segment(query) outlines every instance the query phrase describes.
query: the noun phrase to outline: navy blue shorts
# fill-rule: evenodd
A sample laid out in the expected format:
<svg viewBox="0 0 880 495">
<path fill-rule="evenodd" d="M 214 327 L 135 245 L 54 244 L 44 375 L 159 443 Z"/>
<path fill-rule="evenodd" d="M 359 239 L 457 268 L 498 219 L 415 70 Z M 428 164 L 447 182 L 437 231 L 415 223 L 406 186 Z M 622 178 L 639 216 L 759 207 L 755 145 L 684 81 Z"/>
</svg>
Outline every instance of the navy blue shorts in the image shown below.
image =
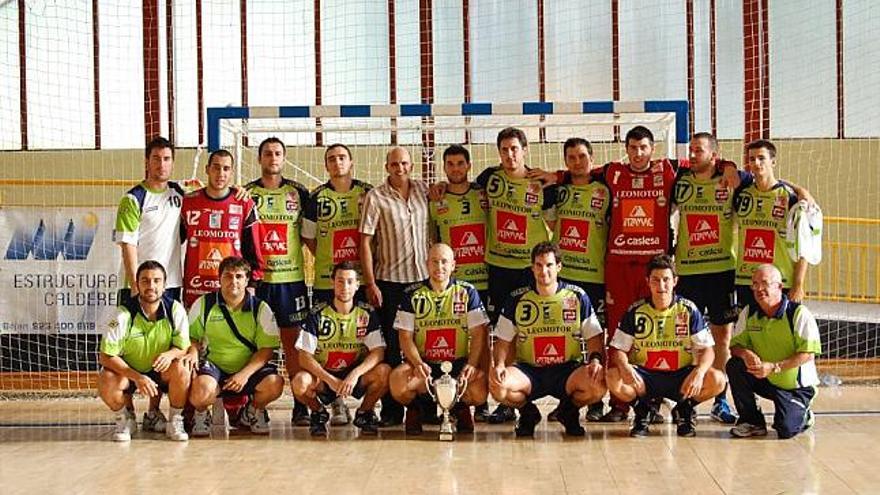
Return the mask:
<svg viewBox="0 0 880 495">
<path fill-rule="evenodd" d="M 287 283 L 260 283 L 256 290 L 256 296 L 266 302 L 270 307 L 275 315 L 278 326 L 282 328 L 301 326 L 308 314 L 309 307 L 308 300 L 308 290 L 304 281 Z"/>
<path fill-rule="evenodd" d="M 336 392 L 329 387 L 326 383 L 322 383 L 320 391 L 317 394 L 318 399 L 324 404 L 329 404 L 335 400 L 338 396 Z M 352 391 L 352 396 L 358 399 L 362 398 L 365 395 L 366 389 L 362 382 L 363 377 L 359 377 Z M 338 371 L 328 371 L 331 375 L 343 381 L 353 368 L 351 367 L 347 369 Z"/>
<path fill-rule="evenodd" d="M 738 315 L 737 300 L 737 292 L 734 285 L 735 277 L 735 271 L 729 271 L 707 274 L 681 275 L 675 291 L 681 296 L 694 302 L 698 309 L 708 316 L 709 321 L 716 325 L 722 325 L 736 321 Z"/>
<path fill-rule="evenodd" d="M 208 375 L 214 378 L 218 383 L 220 390 L 219 397 L 224 397 L 242 395 L 252 395 L 255 391 L 257 386 L 265 377 L 278 374 L 277 368 L 274 364 L 268 363 L 251 375 L 248 381 L 240 392 L 235 392 L 222 390 L 223 385 L 232 374 L 225 373 L 213 363 L 209 361 L 203 361 L 200 365 L 197 371 L 197 375 Z"/>
<path fill-rule="evenodd" d="M 667 398 L 677 402 L 683 400 L 680 390 L 684 381 L 694 368 L 693 366 L 687 366 L 676 371 L 662 371 L 648 370 L 638 366 L 635 366 L 636 371 L 642 378 L 645 384 L 647 398 Z"/>
<path fill-rule="evenodd" d="M 152 379 L 157 385 L 159 390 L 164 393 L 168 393 L 168 384 L 162 380 L 160 373 L 156 371 L 151 369 L 151 370 L 143 374 Z M 137 385 L 133 380 L 129 380 L 129 385 L 125 392 L 127 394 L 131 395 L 135 393 L 137 389 Z"/>
<path fill-rule="evenodd" d="M 489 277 L 488 284 L 488 301 L 484 300 L 483 302 L 492 324 L 496 323 L 503 307 L 510 298 L 511 292 L 519 288 L 529 285 L 534 279 L 530 268 L 516 269 L 505 268 L 487 264 Z"/>
<path fill-rule="evenodd" d="M 561 400 L 565 399 L 568 395 L 565 389 L 566 383 L 571 374 L 579 368 L 581 364 L 573 361 L 569 361 L 564 363 L 549 366 L 539 367 L 533 366 L 523 363 L 515 363 L 514 366 L 524 373 L 531 382 L 531 391 L 528 398 L 529 402 L 549 395 Z"/>
</svg>

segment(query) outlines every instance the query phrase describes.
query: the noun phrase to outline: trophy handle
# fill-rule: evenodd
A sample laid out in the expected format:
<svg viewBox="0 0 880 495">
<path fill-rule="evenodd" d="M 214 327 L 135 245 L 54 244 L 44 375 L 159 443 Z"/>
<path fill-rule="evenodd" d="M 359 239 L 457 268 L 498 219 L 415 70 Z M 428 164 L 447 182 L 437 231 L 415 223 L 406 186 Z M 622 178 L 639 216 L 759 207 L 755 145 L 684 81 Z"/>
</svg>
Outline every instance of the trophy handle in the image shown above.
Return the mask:
<svg viewBox="0 0 880 495">
<path fill-rule="evenodd" d="M 426 388 L 429 395 L 432 399 L 436 402 L 437 399 L 435 394 L 432 391 L 433 380 L 431 376 L 429 375 L 428 375 L 425 380 Z"/>
</svg>

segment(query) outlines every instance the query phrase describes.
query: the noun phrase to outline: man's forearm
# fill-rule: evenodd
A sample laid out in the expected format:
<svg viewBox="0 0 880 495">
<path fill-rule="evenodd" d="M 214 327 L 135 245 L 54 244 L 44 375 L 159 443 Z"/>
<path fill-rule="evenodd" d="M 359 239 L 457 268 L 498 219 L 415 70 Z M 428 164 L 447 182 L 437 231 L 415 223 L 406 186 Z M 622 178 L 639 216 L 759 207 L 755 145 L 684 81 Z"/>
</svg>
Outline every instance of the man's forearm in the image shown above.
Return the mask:
<svg viewBox="0 0 880 495">
<path fill-rule="evenodd" d="M 372 236 L 362 235 L 360 249 L 360 254 L 361 266 L 365 285 L 372 285 L 376 283 L 373 267 L 373 258 L 371 242 L 372 242 Z"/>
<path fill-rule="evenodd" d="M 262 348 L 255 352 L 252 356 L 248 363 L 240 371 L 245 371 L 249 376 L 264 366 L 270 361 L 274 354 L 274 348 Z"/>
<path fill-rule="evenodd" d="M 137 292 L 135 279 L 137 267 L 137 246 L 132 244 L 124 243 L 120 243 L 123 267 L 128 285 L 133 293 Z"/>
</svg>

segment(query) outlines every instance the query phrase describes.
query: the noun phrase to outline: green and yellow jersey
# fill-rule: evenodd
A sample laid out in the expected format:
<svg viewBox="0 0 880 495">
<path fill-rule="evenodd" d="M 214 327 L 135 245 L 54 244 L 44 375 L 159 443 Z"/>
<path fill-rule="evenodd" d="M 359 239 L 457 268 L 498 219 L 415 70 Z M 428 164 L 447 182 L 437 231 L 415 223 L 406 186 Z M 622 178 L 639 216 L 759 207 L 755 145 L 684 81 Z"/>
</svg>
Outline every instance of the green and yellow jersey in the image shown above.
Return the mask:
<svg viewBox="0 0 880 495">
<path fill-rule="evenodd" d="M 653 371 L 676 371 L 694 364 L 694 351 L 712 347 L 715 342 L 701 313 L 692 302 L 679 296 L 675 296 L 670 307 L 663 310 L 655 309 L 650 299 L 643 299 L 632 304 L 625 314 L 609 345 L 628 354 L 629 363 Z"/>
<path fill-rule="evenodd" d="M 311 310 L 309 315 L 295 345 L 296 348 L 313 355 L 318 363 L 326 370 L 332 372 L 345 371 L 359 364 L 370 350 L 387 346 L 381 332 L 379 317 L 371 307 L 362 303 L 356 304 L 348 314 L 339 313 L 332 304 L 320 303 Z"/>
<path fill-rule="evenodd" d="M 245 186 L 255 203 L 259 221 L 257 241 L 264 261 L 262 281 L 266 283 L 286 283 L 304 281 L 304 267 L 301 237 L 303 208 L 308 198 L 308 190 L 297 182 L 283 178 L 280 188 L 270 189 L 263 186 L 262 180 L 258 179 Z"/>
<path fill-rule="evenodd" d="M 558 244 L 561 254 L 562 269 L 559 276 L 570 281 L 604 284 L 604 262 L 608 232 L 608 218 L 611 199 L 608 188 L 601 181 L 595 180 L 585 185 L 564 184 L 557 188 L 556 221 L 554 232 L 554 241 Z"/>
<path fill-rule="evenodd" d="M 467 357 L 469 352 L 468 341 L 470 330 L 488 324 L 489 320 L 475 287 L 466 282 L 452 279 L 442 292 L 434 292 L 428 280 L 409 286 L 395 317 L 394 328 L 401 331 L 414 332 L 414 341 L 420 355 L 426 363 L 437 363 Z"/>
<path fill-rule="evenodd" d="M 509 178 L 501 167 L 492 167 L 485 170 L 475 180 L 485 189 L 489 206 L 489 212 L 486 230 L 487 241 L 486 262 L 494 266 L 511 269 L 522 269 L 530 266 L 530 252 L 535 245 L 550 238 L 545 219 L 554 220 L 553 208 L 556 203 L 556 186 L 544 188 L 540 182 L 526 178 L 518 179 Z"/>
<path fill-rule="evenodd" d="M 488 286 L 488 271 L 485 261 L 486 239 L 486 223 L 488 204 L 485 192 L 478 184 L 472 183 L 465 194 L 457 194 L 447 191 L 443 199 L 429 202 L 430 217 L 439 241 L 448 245 L 453 249 L 456 266 L 455 275 L 457 279 L 471 283 L 478 290 L 486 290 Z"/>
<path fill-rule="evenodd" d="M 588 296 L 579 287 L 559 281 L 555 294 L 543 297 L 532 287 L 525 287 L 513 292 L 503 309 L 495 329 L 496 336 L 507 342 L 515 342 L 516 352 L 516 362 L 541 367 L 556 365 L 571 361 L 579 362 L 583 360 L 584 345 L 587 340 L 603 333 Z"/>
<path fill-rule="evenodd" d="M 333 189 L 332 183 L 328 182 L 318 187 L 310 194 L 306 203 L 302 234 L 304 238 L 316 240 L 314 289 L 331 290 L 333 285 L 330 276 L 334 265 L 344 261 L 359 262 L 360 235 L 358 229 L 361 210 L 365 195 L 373 186 L 355 179 L 348 192 L 338 192 Z"/>
<path fill-rule="evenodd" d="M 754 183 L 739 189 L 735 194 L 734 204 L 739 229 L 736 272 L 736 285 L 750 285 L 752 274 L 759 265 L 767 263 L 772 264 L 778 268 L 782 276 L 782 280 L 784 288 L 790 288 L 793 280 L 795 262 L 789 253 L 789 248 L 794 244 L 795 240 L 787 238 L 787 218 L 789 210 L 797 203 L 797 198 L 791 186 L 779 180 L 769 191 L 760 191 Z"/>
<path fill-rule="evenodd" d="M 700 179 L 690 171 L 678 176 L 673 192 L 673 201 L 679 213 L 678 232 L 675 254 L 676 265 L 679 275 L 711 274 L 733 270 L 736 263 L 734 245 L 733 195 L 728 187 L 721 186 L 722 174 L 717 173 L 707 180 Z M 751 176 L 740 171 L 740 177 L 744 184 Z"/>
</svg>

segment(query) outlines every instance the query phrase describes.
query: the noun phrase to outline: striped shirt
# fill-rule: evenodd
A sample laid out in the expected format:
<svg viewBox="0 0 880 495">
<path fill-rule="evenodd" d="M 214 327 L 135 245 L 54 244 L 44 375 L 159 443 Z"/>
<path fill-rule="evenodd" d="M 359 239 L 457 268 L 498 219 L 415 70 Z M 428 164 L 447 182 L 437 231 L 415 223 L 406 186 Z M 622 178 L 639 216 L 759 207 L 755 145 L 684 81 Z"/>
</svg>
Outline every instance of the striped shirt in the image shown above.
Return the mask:
<svg viewBox="0 0 880 495">
<path fill-rule="evenodd" d="M 415 179 L 410 179 L 409 199 L 405 200 L 389 183 L 387 179 L 382 184 L 369 191 L 365 197 L 359 229 L 359 233 L 374 236 L 374 273 L 376 280 L 400 283 L 410 283 L 425 280 L 428 276 L 426 264 L 429 241 L 429 209 L 427 197 L 428 186 L 425 182 Z"/>
</svg>

